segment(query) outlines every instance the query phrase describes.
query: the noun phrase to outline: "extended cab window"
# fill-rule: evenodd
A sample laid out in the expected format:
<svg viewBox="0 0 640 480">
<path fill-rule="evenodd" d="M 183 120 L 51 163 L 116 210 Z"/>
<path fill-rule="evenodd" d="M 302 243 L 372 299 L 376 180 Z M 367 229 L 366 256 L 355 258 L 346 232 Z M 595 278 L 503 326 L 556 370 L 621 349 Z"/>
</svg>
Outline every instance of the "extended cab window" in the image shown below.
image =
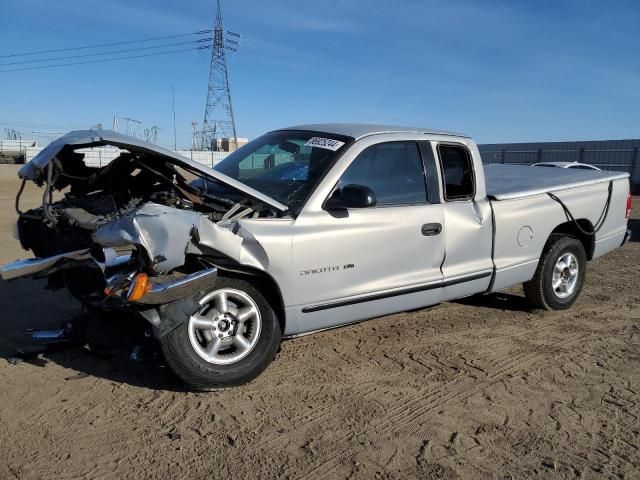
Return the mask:
<svg viewBox="0 0 640 480">
<path fill-rule="evenodd" d="M 455 145 L 439 144 L 438 151 L 444 186 L 444 196 L 445 200 L 464 200 L 473 198 L 475 187 L 472 159 L 467 149 L 462 146 Z"/>
<path fill-rule="evenodd" d="M 371 188 L 376 197 L 377 205 L 392 205 L 422 203 L 426 203 L 427 198 L 424 169 L 416 142 L 392 142 L 377 144 L 369 147 L 359 154 L 344 173 L 338 184 L 338 188 L 351 184 L 363 185 Z"/>
</svg>

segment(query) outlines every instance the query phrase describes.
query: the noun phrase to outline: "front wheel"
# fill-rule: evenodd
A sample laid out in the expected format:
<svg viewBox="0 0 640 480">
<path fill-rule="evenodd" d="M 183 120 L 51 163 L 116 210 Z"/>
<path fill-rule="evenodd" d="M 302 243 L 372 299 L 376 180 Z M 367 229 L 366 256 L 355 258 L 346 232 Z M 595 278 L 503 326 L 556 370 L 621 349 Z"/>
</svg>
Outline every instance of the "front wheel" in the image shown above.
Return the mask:
<svg viewBox="0 0 640 480">
<path fill-rule="evenodd" d="M 523 284 L 524 293 L 529 302 L 535 307 L 548 310 L 561 310 L 571 307 L 579 295 L 583 286 L 586 274 L 586 255 L 583 243 L 572 237 L 563 236 L 550 239 L 544 250 L 533 279 Z"/>
<path fill-rule="evenodd" d="M 268 302 L 258 290 L 246 281 L 237 278 L 219 277 L 213 290 L 207 293 L 200 299 L 198 309 L 184 323 L 160 340 L 164 356 L 171 370 L 187 384 L 196 390 L 207 390 L 246 383 L 258 376 L 274 358 L 281 340 L 280 326 L 277 317 Z"/>
</svg>

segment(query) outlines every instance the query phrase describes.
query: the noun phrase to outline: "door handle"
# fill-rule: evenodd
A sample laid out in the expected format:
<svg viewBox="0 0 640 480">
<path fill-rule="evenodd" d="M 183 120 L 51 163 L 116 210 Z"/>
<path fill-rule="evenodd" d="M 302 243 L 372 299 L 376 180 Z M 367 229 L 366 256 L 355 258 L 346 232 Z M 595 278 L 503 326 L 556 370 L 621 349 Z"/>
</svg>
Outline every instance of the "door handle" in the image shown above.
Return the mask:
<svg viewBox="0 0 640 480">
<path fill-rule="evenodd" d="M 422 225 L 421 229 L 422 235 L 427 236 L 432 236 L 440 234 L 442 230 L 442 225 L 439 223 L 429 223 Z"/>
</svg>

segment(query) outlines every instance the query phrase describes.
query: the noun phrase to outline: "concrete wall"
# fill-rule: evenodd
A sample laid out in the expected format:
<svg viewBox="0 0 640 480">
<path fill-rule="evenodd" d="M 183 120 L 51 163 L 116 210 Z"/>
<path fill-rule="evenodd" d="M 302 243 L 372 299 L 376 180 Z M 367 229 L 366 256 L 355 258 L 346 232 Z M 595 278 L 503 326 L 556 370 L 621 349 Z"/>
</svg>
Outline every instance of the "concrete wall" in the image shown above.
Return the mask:
<svg viewBox="0 0 640 480">
<path fill-rule="evenodd" d="M 212 167 L 214 166 L 230 154 L 227 152 L 202 151 L 184 150 L 178 150 L 177 153 L 181 155 L 203 164 Z"/>
<path fill-rule="evenodd" d="M 33 140 L 4 140 L 0 139 L 0 153 L 23 153 L 25 149 L 29 147 L 33 147 L 37 146 L 37 142 Z"/>
</svg>

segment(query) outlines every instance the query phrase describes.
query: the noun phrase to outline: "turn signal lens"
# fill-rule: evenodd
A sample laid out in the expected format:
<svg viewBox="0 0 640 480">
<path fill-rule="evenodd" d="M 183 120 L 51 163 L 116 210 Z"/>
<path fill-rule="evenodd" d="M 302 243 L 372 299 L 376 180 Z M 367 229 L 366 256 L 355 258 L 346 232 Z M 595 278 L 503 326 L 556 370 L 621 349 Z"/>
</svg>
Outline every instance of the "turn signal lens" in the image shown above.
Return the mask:
<svg viewBox="0 0 640 480">
<path fill-rule="evenodd" d="M 626 211 L 626 217 L 627 219 L 630 218 L 632 209 L 632 198 L 631 193 L 628 193 Z"/>
<path fill-rule="evenodd" d="M 139 273 L 135 278 L 131 287 L 129 291 L 128 300 L 131 301 L 137 301 L 150 291 L 152 284 L 149 280 L 148 274 L 144 273 Z"/>
</svg>

